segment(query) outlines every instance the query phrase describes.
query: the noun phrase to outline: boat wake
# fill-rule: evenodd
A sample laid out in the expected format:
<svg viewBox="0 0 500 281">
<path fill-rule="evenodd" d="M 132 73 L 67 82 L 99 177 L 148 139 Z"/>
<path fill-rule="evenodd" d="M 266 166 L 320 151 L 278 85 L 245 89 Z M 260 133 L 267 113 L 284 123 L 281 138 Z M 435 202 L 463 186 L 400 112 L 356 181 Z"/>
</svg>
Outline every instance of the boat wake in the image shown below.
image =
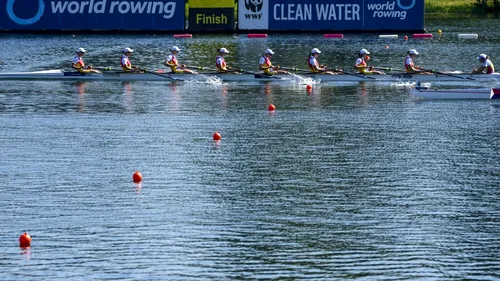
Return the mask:
<svg viewBox="0 0 500 281">
<path fill-rule="evenodd" d="M 400 81 L 402 82 L 392 83 L 389 85 L 392 87 L 396 87 L 407 88 L 411 88 L 415 86 L 416 84 L 416 82 L 406 81 Z"/>
<path fill-rule="evenodd" d="M 199 74 L 199 79 L 194 79 L 186 80 L 186 82 L 197 84 L 203 84 L 216 85 L 220 85 L 224 84 L 223 80 L 221 78 L 214 76 L 209 76 L 201 74 Z"/>
<path fill-rule="evenodd" d="M 315 80 L 310 77 L 306 77 L 292 73 L 288 76 L 283 78 L 283 80 L 289 81 L 291 83 L 296 84 L 307 85 L 318 84 L 322 81 L 320 79 L 316 80 Z"/>
</svg>

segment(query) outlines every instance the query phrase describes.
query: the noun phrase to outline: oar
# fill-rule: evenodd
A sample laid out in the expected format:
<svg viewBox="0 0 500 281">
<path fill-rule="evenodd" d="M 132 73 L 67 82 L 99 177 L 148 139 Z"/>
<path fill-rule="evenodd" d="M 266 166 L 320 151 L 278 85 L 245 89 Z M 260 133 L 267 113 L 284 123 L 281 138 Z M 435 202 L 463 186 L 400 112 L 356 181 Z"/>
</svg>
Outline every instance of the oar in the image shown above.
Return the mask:
<svg viewBox="0 0 500 281">
<path fill-rule="evenodd" d="M 189 69 L 204 70 L 218 70 L 214 68 L 209 68 L 201 66 L 186 66 L 184 67 Z"/>
<path fill-rule="evenodd" d="M 186 66 L 186 68 L 201 70 L 207 70 L 214 71 L 218 71 L 218 69 L 217 68 L 213 68 L 201 66 Z M 240 69 L 231 69 L 233 68 L 229 69 L 228 70 L 226 73 L 235 72 L 241 72 L 250 73 Z M 221 72 L 222 74 L 226 72 Z M 252 74 L 254 74 L 253 71 Z"/>
<path fill-rule="evenodd" d="M 93 67 L 93 69 L 104 71 L 120 71 L 120 72 L 124 70 L 118 69 L 116 69 L 108 67 Z"/>
<path fill-rule="evenodd" d="M 293 71 L 299 71 L 306 72 L 310 72 L 310 70 L 297 68 L 284 67 L 280 67 L 281 69 Z"/>
<path fill-rule="evenodd" d="M 140 71 L 144 71 L 142 72 L 158 76 L 175 81 L 185 81 L 185 80 L 172 77 L 167 76 L 154 72 L 149 71 L 145 69 L 137 68 Z"/>
<path fill-rule="evenodd" d="M 398 71 L 403 72 L 407 70 L 394 68 L 388 67 L 374 67 L 374 69 L 389 71 Z"/>
<path fill-rule="evenodd" d="M 350 72 L 346 72 L 342 70 L 334 70 L 337 72 L 342 73 L 348 75 L 354 76 L 366 79 L 376 79 L 375 77 L 371 77 L 363 75 L 364 74 L 359 74 Z"/>
<path fill-rule="evenodd" d="M 451 74 L 438 71 L 432 70 L 422 70 L 426 72 L 436 73 L 442 75 L 448 76 L 460 79 L 469 80 L 476 80 L 475 78 L 467 77 L 460 76 Z"/>
</svg>

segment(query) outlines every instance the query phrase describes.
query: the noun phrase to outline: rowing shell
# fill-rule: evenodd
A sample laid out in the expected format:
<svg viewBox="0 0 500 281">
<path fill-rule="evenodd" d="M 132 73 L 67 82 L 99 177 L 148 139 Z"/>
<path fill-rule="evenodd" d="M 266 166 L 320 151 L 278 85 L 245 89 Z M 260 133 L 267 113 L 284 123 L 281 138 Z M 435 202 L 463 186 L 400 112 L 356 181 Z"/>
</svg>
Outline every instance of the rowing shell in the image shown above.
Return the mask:
<svg viewBox="0 0 500 281">
<path fill-rule="evenodd" d="M 500 99 L 500 88 L 471 89 L 437 89 L 417 88 L 419 87 L 412 89 L 411 88 L 410 93 L 416 96 L 425 98 L 430 99 Z"/>
<path fill-rule="evenodd" d="M 263 74 L 231 74 L 209 73 L 202 73 L 205 77 L 195 74 L 151 73 L 129 73 L 117 71 L 107 71 L 100 73 L 84 73 L 56 69 L 58 70 L 50 70 L 30 72 L 6 72 L 0 73 L 0 79 L 4 80 L 25 79 L 54 80 L 106 80 L 129 81 L 153 81 L 192 80 L 202 80 L 208 77 L 217 77 L 225 81 L 266 81 L 293 80 L 293 76 L 284 74 L 279 74 L 271 76 Z M 405 74 L 370 75 L 366 76 L 359 74 L 354 75 L 342 74 L 337 75 L 317 74 L 301 74 L 301 76 L 325 82 L 330 81 L 455 81 L 465 79 L 486 81 L 491 80 L 495 81 L 500 78 L 500 73 L 486 74 L 452 74 L 454 76 L 437 74 L 428 75 L 424 74 Z"/>
</svg>

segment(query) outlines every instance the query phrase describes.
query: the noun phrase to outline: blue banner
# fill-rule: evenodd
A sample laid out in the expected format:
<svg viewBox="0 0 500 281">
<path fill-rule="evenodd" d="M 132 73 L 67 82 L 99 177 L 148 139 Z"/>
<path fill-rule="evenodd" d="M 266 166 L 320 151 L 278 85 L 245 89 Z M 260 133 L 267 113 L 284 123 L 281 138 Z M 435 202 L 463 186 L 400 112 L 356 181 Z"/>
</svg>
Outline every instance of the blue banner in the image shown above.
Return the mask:
<svg viewBox="0 0 500 281">
<path fill-rule="evenodd" d="M 185 0 L 6 0 L 2 1 L 4 7 L 0 7 L 0 29 L 5 30 L 129 30 L 156 30 L 160 31 L 177 30 L 183 30 L 185 22 Z"/>
<path fill-rule="evenodd" d="M 382 30 L 424 30 L 424 0 L 418 0 L 317 0 L 313 1 L 307 0 L 269 0 L 264 2 L 268 2 L 269 21 L 268 26 L 269 30 L 328 30 L 332 31 L 351 30 L 369 31 Z"/>
</svg>

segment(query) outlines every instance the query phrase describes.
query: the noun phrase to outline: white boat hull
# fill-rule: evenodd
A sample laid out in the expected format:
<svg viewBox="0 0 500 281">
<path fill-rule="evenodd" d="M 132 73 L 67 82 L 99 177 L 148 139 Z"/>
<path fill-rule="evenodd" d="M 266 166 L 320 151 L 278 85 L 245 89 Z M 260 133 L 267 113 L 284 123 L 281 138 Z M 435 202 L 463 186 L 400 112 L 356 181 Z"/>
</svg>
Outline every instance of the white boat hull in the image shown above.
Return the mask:
<svg viewBox="0 0 500 281">
<path fill-rule="evenodd" d="M 411 94 L 416 96 L 425 98 L 430 99 L 500 99 L 500 89 L 493 88 L 477 89 L 423 89 L 415 88 L 410 90 Z"/>
<path fill-rule="evenodd" d="M 269 81 L 294 80 L 293 75 L 278 75 L 270 76 L 263 74 L 231 74 L 205 73 L 204 75 L 184 74 L 160 73 L 150 74 L 152 73 L 130 73 L 111 71 L 107 71 L 100 73 L 88 73 L 84 74 L 77 72 L 72 72 L 61 70 L 45 70 L 47 71 L 23 72 L 8 72 L 0 73 L 0 80 L 30 79 L 49 80 L 104 80 L 127 81 L 159 81 L 192 80 L 203 80 L 207 77 L 217 77 L 225 81 Z M 467 74 L 453 74 L 453 76 L 437 74 L 430 75 L 416 74 L 370 75 L 366 76 L 359 74 L 354 75 L 344 74 L 335 75 L 317 74 L 301 74 L 301 76 L 325 82 L 332 81 L 389 81 L 458 81 L 462 80 L 473 81 L 486 81 L 490 80 L 495 81 L 500 78 L 500 73 L 488 74 L 477 74 L 473 75 Z"/>
</svg>

